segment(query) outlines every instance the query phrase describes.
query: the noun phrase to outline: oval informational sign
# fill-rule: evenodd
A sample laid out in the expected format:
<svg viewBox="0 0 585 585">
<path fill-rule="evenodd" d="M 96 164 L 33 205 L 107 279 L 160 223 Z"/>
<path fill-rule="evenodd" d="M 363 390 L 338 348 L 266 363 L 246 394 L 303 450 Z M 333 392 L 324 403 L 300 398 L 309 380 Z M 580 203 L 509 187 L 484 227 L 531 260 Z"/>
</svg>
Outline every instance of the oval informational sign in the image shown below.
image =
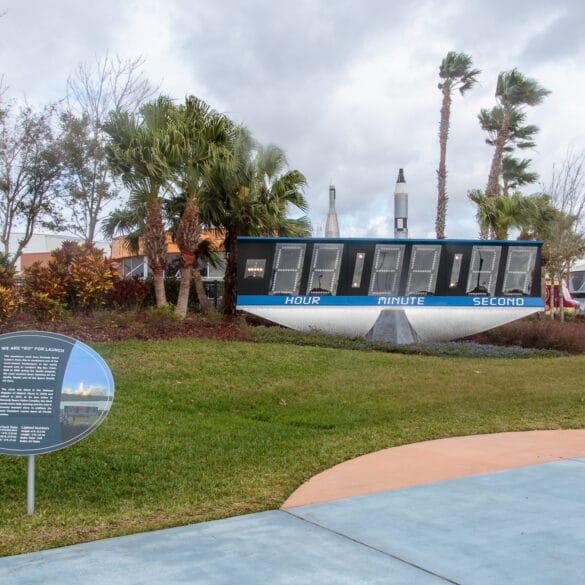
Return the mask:
<svg viewBox="0 0 585 585">
<path fill-rule="evenodd" d="M 66 336 L 47 332 L 31 331 L 22 331 L 0 335 L 0 453 L 16 455 L 34 455 L 57 450 L 69 446 L 90 434 L 105 418 L 112 404 L 114 393 L 114 384 L 110 370 L 99 354 L 85 344 Z"/>
</svg>

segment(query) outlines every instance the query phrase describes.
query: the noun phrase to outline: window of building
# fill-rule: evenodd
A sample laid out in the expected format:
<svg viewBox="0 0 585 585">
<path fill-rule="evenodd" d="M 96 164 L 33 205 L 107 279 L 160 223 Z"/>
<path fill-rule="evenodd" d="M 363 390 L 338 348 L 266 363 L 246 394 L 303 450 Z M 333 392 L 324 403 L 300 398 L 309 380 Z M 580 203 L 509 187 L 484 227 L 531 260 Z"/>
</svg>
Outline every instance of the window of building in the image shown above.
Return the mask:
<svg viewBox="0 0 585 585">
<path fill-rule="evenodd" d="M 394 295 L 398 294 L 398 290 L 400 275 L 404 253 L 404 245 L 377 245 L 375 249 L 373 268 L 369 291 L 369 295 Z"/>
<path fill-rule="evenodd" d="M 307 288 L 307 294 L 318 294 L 335 295 L 337 290 L 338 281 L 342 255 L 343 251 L 343 244 L 315 244 L 313 251 L 311 266 Z"/>
<path fill-rule="evenodd" d="M 441 250 L 441 245 L 413 245 L 409 269 L 406 294 L 409 295 L 421 295 L 434 294 Z"/>
<path fill-rule="evenodd" d="M 284 243 L 277 244 L 276 248 L 274 264 L 270 294 L 299 294 L 299 290 L 306 245 L 301 243 Z"/>
<path fill-rule="evenodd" d="M 570 273 L 570 291 L 578 293 L 585 293 L 585 270 L 577 270 Z"/>
<path fill-rule="evenodd" d="M 144 278 L 145 276 L 145 256 L 135 256 L 122 259 L 122 273 L 125 278 L 130 278 L 135 277 Z"/>
<path fill-rule="evenodd" d="M 475 295 L 486 295 L 493 296 L 495 293 L 496 282 L 501 252 L 501 246 L 473 246 L 471 263 L 469 273 L 467 287 L 467 293 Z"/>
<path fill-rule="evenodd" d="M 510 295 L 529 295 L 532 283 L 532 275 L 535 263 L 537 250 L 533 247 L 510 247 L 508 250 L 508 255 L 503 287 L 503 294 Z"/>
</svg>

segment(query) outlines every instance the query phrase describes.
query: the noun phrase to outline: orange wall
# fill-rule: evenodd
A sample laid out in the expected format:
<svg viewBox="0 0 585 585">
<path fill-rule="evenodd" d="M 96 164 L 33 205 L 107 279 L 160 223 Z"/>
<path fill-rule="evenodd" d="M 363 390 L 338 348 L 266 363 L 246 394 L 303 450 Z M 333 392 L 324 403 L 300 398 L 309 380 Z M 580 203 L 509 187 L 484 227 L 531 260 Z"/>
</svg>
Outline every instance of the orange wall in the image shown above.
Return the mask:
<svg viewBox="0 0 585 585">
<path fill-rule="evenodd" d="M 137 255 L 129 251 L 123 237 L 117 237 L 112 242 L 112 259 L 120 259 Z M 222 231 L 216 230 L 202 229 L 202 239 L 210 239 L 213 241 L 217 248 L 221 248 L 224 236 Z M 179 252 L 177 245 L 173 242 L 170 234 L 167 234 L 168 253 L 170 254 Z M 142 241 L 140 242 L 138 255 L 143 255 Z"/>
<path fill-rule="evenodd" d="M 37 261 L 44 265 L 47 265 L 52 256 L 51 252 L 39 252 L 37 253 L 22 253 L 20 259 L 21 271 L 23 271 L 31 266 Z"/>
</svg>

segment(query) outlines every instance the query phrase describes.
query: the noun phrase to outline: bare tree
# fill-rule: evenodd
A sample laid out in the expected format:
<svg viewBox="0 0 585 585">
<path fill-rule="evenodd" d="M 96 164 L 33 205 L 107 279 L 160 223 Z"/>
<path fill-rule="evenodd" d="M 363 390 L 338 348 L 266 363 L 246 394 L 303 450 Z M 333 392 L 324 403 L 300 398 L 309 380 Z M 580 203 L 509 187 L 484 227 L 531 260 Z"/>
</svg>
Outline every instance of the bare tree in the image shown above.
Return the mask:
<svg viewBox="0 0 585 585">
<path fill-rule="evenodd" d="M 577 152 L 570 147 L 563 162 L 559 165 L 553 165 L 550 183 L 545 190 L 552 198 L 557 208 L 567 215 L 575 218 L 574 230 L 578 232 L 585 232 L 585 150 Z"/>
<path fill-rule="evenodd" d="M 145 61 L 142 57 L 134 59 L 122 60 L 119 56 L 112 57 L 108 53 L 102 58 L 97 58 L 93 64 L 84 63 L 80 64 L 69 78 L 67 84 L 67 99 L 68 111 L 79 116 L 88 115 L 96 131 L 102 125 L 110 112 L 115 111 L 123 111 L 134 112 L 154 95 L 157 90 L 144 75 L 142 71 Z"/>
<path fill-rule="evenodd" d="M 49 105 L 37 113 L 27 106 L 21 107 L 16 113 L 12 103 L 0 107 L 0 240 L 3 254 L 13 267 L 30 240 L 38 224 L 51 226 L 50 222 L 55 216 L 55 200 L 62 169 L 59 143 L 53 136 L 51 121 L 55 108 Z M 25 231 L 17 243 L 16 250 L 9 255 L 11 239 L 16 230 Z"/>
<path fill-rule="evenodd" d="M 69 213 L 65 228 L 91 243 L 95 239 L 101 216 L 107 203 L 118 196 L 115 181 L 107 163 L 105 148 L 107 138 L 102 127 L 111 112 L 134 112 L 155 93 L 155 89 L 143 74 L 144 59 L 125 60 L 106 54 L 102 59 L 97 58 L 93 64 L 81 63 L 67 81 L 66 109 L 61 118 L 61 122 L 65 175 L 64 188 L 66 195 L 66 203 Z"/>
</svg>

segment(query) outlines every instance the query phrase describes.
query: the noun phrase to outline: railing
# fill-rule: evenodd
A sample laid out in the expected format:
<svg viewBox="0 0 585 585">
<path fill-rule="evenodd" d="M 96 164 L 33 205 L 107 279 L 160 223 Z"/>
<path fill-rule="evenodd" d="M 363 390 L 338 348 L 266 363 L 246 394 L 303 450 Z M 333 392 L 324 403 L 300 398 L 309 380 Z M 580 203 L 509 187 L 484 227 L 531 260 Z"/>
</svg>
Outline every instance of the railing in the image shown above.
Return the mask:
<svg viewBox="0 0 585 585">
<path fill-rule="evenodd" d="M 222 280 L 215 280 L 211 281 L 204 281 L 204 287 L 208 298 L 213 307 L 217 309 L 221 301 L 223 294 L 224 284 Z"/>
</svg>

